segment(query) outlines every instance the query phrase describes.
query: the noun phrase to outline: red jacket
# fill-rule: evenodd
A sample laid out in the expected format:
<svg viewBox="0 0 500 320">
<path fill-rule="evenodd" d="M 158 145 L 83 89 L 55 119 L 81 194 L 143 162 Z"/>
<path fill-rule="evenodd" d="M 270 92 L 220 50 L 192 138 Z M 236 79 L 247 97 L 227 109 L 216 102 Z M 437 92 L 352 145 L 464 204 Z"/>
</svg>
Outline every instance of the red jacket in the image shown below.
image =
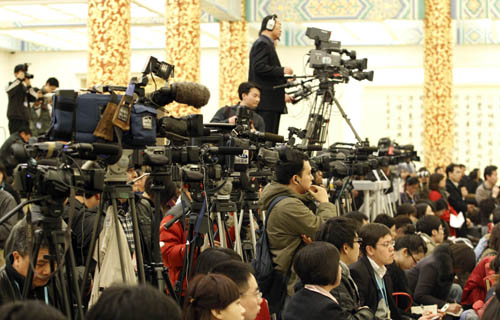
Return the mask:
<svg viewBox="0 0 500 320">
<path fill-rule="evenodd" d="M 164 242 L 161 248 L 161 252 L 164 265 L 168 268 L 170 279 L 175 288 L 175 283 L 178 279 L 182 270 L 184 259 L 184 255 L 186 244 L 186 239 L 187 231 L 184 231 L 180 222 L 178 221 L 171 225 L 167 231 L 163 226 L 175 217 L 170 215 L 166 215 L 162 220 L 160 226 L 160 242 Z M 182 288 L 186 289 L 186 280 Z"/>
<path fill-rule="evenodd" d="M 448 204 L 448 210 L 444 210 L 444 211 L 440 217 L 440 219 L 446 222 L 448 222 L 447 223 L 449 227 L 450 218 L 450 214 L 457 215 L 457 214 L 454 208 Z M 429 194 L 429 199 L 434 202 L 435 201 L 442 198 L 441 194 L 437 191 L 435 190 L 431 190 Z M 451 237 L 456 235 L 456 231 L 454 228 L 450 227 L 450 233 Z M 448 201 L 445 199 L 444 199 L 444 200 Z"/>
<path fill-rule="evenodd" d="M 480 261 L 473 270 L 466 282 L 463 290 L 461 302 L 462 305 L 473 305 L 476 301 L 480 300 L 484 301 L 486 296 L 487 291 L 485 278 L 490 275 L 495 274 L 494 270 L 490 269 L 490 262 L 494 260 L 495 256 L 487 256 Z"/>
</svg>

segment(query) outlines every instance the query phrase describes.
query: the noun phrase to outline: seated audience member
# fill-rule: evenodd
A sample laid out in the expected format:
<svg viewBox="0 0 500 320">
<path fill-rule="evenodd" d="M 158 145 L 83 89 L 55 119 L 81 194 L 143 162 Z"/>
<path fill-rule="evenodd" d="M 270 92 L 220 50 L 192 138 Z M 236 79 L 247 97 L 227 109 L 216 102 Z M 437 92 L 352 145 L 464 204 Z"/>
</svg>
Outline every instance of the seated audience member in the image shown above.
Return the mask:
<svg viewBox="0 0 500 320">
<path fill-rule="evenodd" d="M 67 319 L 60 311 L 49 305 L 43 302 L 35 300 L 26 300 L 24 301 L 20 301 L 12 302 L 5 304 L 0 307 L 0 320 L 23 320 L 27 319 L 46 320 L 63 320 Z"/>
<path fill-rule="evenodd" d="M 497 255 L 500 251 L 500 224 L 496 224 L 489 236 L 489 240 L 487 242 L 488 245 L 483 250 L 479 255 L 479 257 L 478 261 L 479 261 L 486 257 L 490 255 Z"/>
<path fill-rule="evenodd" d="M 240 302 L 240 293 L 237 286 L 232 280 L 225 276 L 220 274 L 210 274 L 206 275 L 198 275 L 190 281 L 187 291 L 184 307 L 184 320 L 199 320 L 203 319 L 212 320 L 244 320 L 244 316 L 245 310 Z"/>
<path fill-rule="evenodd" d="M 387 273 L 386 265 L 392 264 L 394 260 L 394 241 L 389 228 L 379 223 L 371 223 L 362 227 L 359 232 L 359 236 L 363 239 L 361 249 L 363 256 L 355 263 L 350 266 L 351 275 L 355 282 L 359 290 L 360 296 L 360 304 L 364 306 L 368 306 L 377 318 L 384 319 L 390 318 L 395 319 L 400 319 L 400 315 L 397 307 L 392 299 L 391 282 L 390 277 Z"/>
<path fill-rule="evenodd" d="M 418 192 L 420 183 L 418 177 L 408 176 L 405 182 L 404 187 L 404 192 L 402 192 L 400 196 L 401 202 L 403 204 L 415 204 L 419 199 L 419 197 Z"/>
<path fill-rule="evenodd" d="M 450 302 L 448 311 L 455 313 L 461 310 L 460 304 L 453 302 L 459 300 L 462 292 L 461 288 L 456 284 L 452 291 L 455 274 L 459 275 L 473 270 L 475 262 L 472 249 L 464 243 L 456 244 L 442 244 L 435 248 L 432 254 L 423 259 L 414 267 L 406 273 L 410 290 L 413 294 L 414 304 L 432 305 L 437 304 L 438 308 L 442 308 L 447 302 Z"/>
<path fill-rule="evenodd" d="M 434 215 L 440 218 L 442 217 L 444 213 L 448 211 L 448 208 L 449 206 L 445 199 L 440 198 L 434 202 L 435 212 L 434 210 Z"/>
<path fill-rule="evenodd" d="M 359 250 L 362 239 L 358 237 L 357 230 L 357 223 L 351 219 L 344 217 L 335 217 L 326 221 L 320 228 L 316 235 L 315 240 L 327 242 L 332 244 L 340 251 L 340 259 L 339 263 L 342 270 L 342 277 L 339 285 L 330 292 L 335 298 L 343 310 L 349 312 L 349 316 L 344 319 L 350 319 L 356 316 L 361 306 L 360 302 L 358 289 L 350 274 L 349 266 L 357 261 L 359 257 Z"/>
<path fill-rule="evenodd" d="M 482 182 L 482 180 L 480 175 L 480 171 L 478 168 L 474 168 L 469 174 L 469 178 L 465 185 L 469 194 L 471 195 L 475 195 L 477 189 Z"/>
<path fill-rule="evenodd" d="M 422 201 L 417 202 L 415 206 L 416 210 L 416 216 L 417 220 L 419 219 L 425 215 L 434 215 L 433 209 L 433 205 L 431 201 L 429 200 L 420 200 Z"/>
<path fill-rule="evenodd" d="M 137 286 L 118 286 L 106 288 L 95 305 L 90 309 L 86 316 L 85 320 L 138 320 L 142 319 L 155 320 L 161 320 L 165 319 L 172 320 L 182 320 L 182 314 L 180 309 L 174 300 L 150 285 L 141 285 Z"/>
<path fill-rule="evenodd" d="M 412 221 L 412 222 L 416 222 L 417 220 L 417 211 L 415 205 L 409 203 L 405 203 L 397 207 L 396 217 L 397 216 L 405 216 L 409 217 Z"/>
<path fill-rule="evenodd" d="M 201 252 L 197 258 L 196 262 L 193 269 L 193 276 L 201 274 L 207 274 L 211 272 L 213 268 L 222 262 L 229 261 L 233 261 L 242 262 L 241 256 L 237 254 L 234 250 L 228 248 L 216 247 L 210 247 Z"/>
<path fill-rule="evenodd" d="M 251 129 L 256 130 L 261 132 L 265 132 L 265 122 L 261 115 L 255 112 L 255 110 L 259 104 L 261 92 L 261 88 L 257 84 L 250 82 L 244 82 L 239 85 L 238 92 L 240 101 L 237 105 L 231 106 L 226 106 L 219 109 L 213 117 L 210 122 L 215 123 L 225 123 L 236 124 L 238 108 L 243 107 L 249 109 Z"/>
<path fill-rule="evenodd" d="M 487 305 L 481 318 L 481 320 L 495 320 L 500 319 L 500 282 L 498 282 L 495 286 L 495 293 Z"/>
<path fill-rule="evenodd" d="M 352 315 L 347 311 L 343 310 L 336 298 L 330 292 L 339 285 L 341 280 L 341 268 L 339 264 L 340 257 L 338 249 L 333 245 L 329 243 L 320 241 L 315 241 L 300 250 L 297 254 L 294 263 L 294 269 L 305 287 L 295 293 L 287 305 L 284 314 L 284 319 L 290 320 L 317 319 L 347 319 Z"/>
<path fill-rule="evenodd" d="M 497 166 L 487 166 L 484 170 L 484 176 L 485 180 L 482 184 L 477 187 L 475 194 L 475 198 L 478 204 L 482 201 L 488 199 L 496 199 L 498 196 L 500 190 L 498 186 L 496 186 L 498 179 Z"/>
<path fill-rule="evenodd" d="M 41 244 L 36 262 L 31 263 L 30 258 L 30 253 L 32 241 L 26 220 L 21 220 L 19 227 L 14 228 L 11 235 L 12 239 L 12 253 L 6 257 L 6 265 L 0 269 L 0 305 L 14 301 L 21 300 L 21 296 L 22 290 L 26 276 L 31 265 L 34 265 L 33 279 L 27 297 L 30 299 L 35 299 L 53 303 L 52 298 L 53 296 L 51 290 L 48 290 L 48 285 L 51 273 L 49 260 L 47 259 L 48 251 L 48 244 L 45 240 Z"/>
<path fill-rule="evenodd" d="M 436 210 L 436 215 L 441 219 L 449 224 L 450 220 L 450 214 L 457 215 L 457 213 L 454 208 L 450 206 L 447 199 L 446 182 L 446 178 L 444 175 L 437 173 L 430 175 L 429 190 L 430 188 L 429 199 L 435 202 Z M 446 207 L 441 212 L 438 208 L 438 204 L 436 201 L 440 199 L 446 201 Z M 451 235 L 457 235 L 454 229 L 451 230 Z M 437 212 L 440 211 L 440 213 Z"/>
<path fill-rule="evenodd" d="M 358 229 L 362 227 L 364 225 L 368 223 L 369 223 L 369 218 L 363 213 L 359 211 L 351 211 L 345 215 L 345 217 L 350 218 L 356 221 L 358 225 Z"/>
<path fill-rule="evenodd" d="M 397 239 L 395 245 L 395 250 L 394 263 L 387 266 L 387 271 L 391 277 L 392 289 L 393 292 L 402 292 L 410 294 L 410 292 L 407 277 L 406 279 L 405 271 L 410 269 L 416 265 L 424 256 L 427 249 L 425 244 L 421 237 L 415 234 L 407 234 L 402 237 Z M 402 309 L 407 308 L 401 302 L 398 306 Z"/>
<path fill-rule="evenodd" d="M 431 253 L 437 245 L 443 243 L 444 239 L 444 230 L 440 219 L 434 216 L 424 216 L 417 221 L 416 228 L 417 231 L 424 241 L 426 245 L 427 249 L 427 256 Z"/>
<path fill-rule="evenodd" d="M 261 309 L 261 305 L 263 301 L 262 296 L 250 265 L 237 261 L 227 260 L 216 265 L 211 272 L 213 273 L 225 275 L 235 282 L 239 289 L 240 295 L 240 300 L 241 304 L 245 309 L 244 320 L 255 320 Z M 267 319 L 270 319 L 269 311 L 267 311 Z"/>
<path fill-rule="evenodd" d="M 379 223 L 384 225 L 388 227 L 390 229 L 392 237 L 395 238 L 396 236 L 396 229 L 395 222 L 394 218 L 386 214 L 380 214 L 378 215 L 377 215 L 374 221 L 375 223 Z"/>
<path fill-rule="evenodd" d="M 496 205 L 495 201 L 497 200 L 489 198 L 491 199 L 486 199 L 480 202 L 479 205 L 479 216 L 481 228 L 482 235 L 484 235 L 491 231 L 493 227 L 493 223 L 491 221 L 491 217 L 495 209 Z"/>
<path fill-rule="evenodd" d="M 463 288 L 463 291 L 460 304 L 472 306 L 477 300 L 485 301 L 488 289 L 486 283 L 486 279 L 491 276 L 495 274 L 495 265 L 494 261 L 497 260 L 497 256 L 491 255 L 482 259 L 475 267 L 472 272 L 469 276 Z"/>
<path fill-rule="evenodd" d="M 394 218 L 395 222 L 396 230 L 396 235 L 395 240 L 407 234 L 410 234 L 415 233 L 416 229 L 410 218 L 404 215 L 399 215 Z"/>
</svg>

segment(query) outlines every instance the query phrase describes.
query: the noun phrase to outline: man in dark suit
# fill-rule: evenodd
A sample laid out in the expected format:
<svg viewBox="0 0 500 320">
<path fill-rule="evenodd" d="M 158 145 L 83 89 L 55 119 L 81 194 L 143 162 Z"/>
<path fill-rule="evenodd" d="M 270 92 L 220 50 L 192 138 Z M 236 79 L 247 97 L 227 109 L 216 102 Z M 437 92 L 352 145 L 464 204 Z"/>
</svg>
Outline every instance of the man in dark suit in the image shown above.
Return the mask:
<svg viewBox="0 0 500 320">
<path fill-rule="evenodd" d="M 400 315 L 392 297 L 392 285 L 390 276 L 387 272 L 386 265 L 392 264 L 394 260 L 394 241 L 392 237 L 390 229 L 384 225 L 377 223 L 370 223 L 363 226 L 359 231 L 359 235 L 363 240 L 361 248 L 364 255 L 355 263 L 349 266 L 351 275 L 359 290 L 360 300 L 360 305 L 368 306 L 378 319 L 392 319 L 396 320 L 401 319 Z"/>
<path fill-rule="evenodd" d="M 462 212 L 465 218 L 467 219 L 468 210 L 469 205 L 466 203 L 465 198 L 468 193 L 465 187 L 459 184 L 462 177 L 462 171 L 459 165 L 453 163 L 446 167 L 447 182 L 446 180 L 446 189 L 449 194 L 448 199 L 449 204 L 454 208 L 457 213 Z M 457 228 L 457 236 L 462 237 L 467 237 L 467 224 L 465 223 L 459 228 Z"/>
<path fill-rule="evenodd" d="M 253 44 L 250 52 L 249 75 L 249 81 L 256 82 L 262 89 L 260 102 L 257 111 L 265 120 L 265 127 L 267 132 L 278 133 L 280 118 L 281 114 L 286 112 L 286 102 L 292 102 L 291 98 L 285 94 L 284 88 L 273 90 L 273 86 L 280 85 L 286 83 L 285 75 L 293 75 L 293 70 L 288 67 L 282 67 L 280 61 L 276 52 L 274 42 L 279 39 L 281 32 L 281 23 L 276 15 L 270 15 L 263 19 L 258 39 Z"/>
</svg>

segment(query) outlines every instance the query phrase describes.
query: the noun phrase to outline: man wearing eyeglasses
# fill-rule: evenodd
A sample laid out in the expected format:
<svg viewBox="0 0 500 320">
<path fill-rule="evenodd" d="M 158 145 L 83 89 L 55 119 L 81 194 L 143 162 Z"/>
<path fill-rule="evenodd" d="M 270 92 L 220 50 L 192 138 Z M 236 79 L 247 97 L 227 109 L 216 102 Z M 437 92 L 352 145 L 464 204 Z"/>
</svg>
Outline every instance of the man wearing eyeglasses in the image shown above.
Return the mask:
<svg viewBox="0 0 500 320">
<path fill-rule="evenodd" d="M 361 245 L 361 249 L 364 255 L 355 263 L 350 266 L 351 275 L 358 287 L 360 296 L 360 301 L 361 305 L 368 306 L 375 314 L 378 319 L 402 319 L 392 297 L 392 285 L 386 266 L 392 264 L 394 260 L 394 241 L 390 229 L 384 225 L 377 223 L 370 223 L 360 228 L 359 235 L 363 240 Z"/>
</svg>

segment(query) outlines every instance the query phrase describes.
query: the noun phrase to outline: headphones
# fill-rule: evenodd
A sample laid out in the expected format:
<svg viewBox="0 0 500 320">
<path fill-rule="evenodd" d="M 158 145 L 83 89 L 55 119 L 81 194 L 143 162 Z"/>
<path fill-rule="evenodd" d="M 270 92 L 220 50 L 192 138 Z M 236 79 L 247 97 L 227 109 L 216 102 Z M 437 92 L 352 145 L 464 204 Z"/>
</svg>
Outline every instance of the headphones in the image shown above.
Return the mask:
<svg viewBox="0 0 500 320">
<path fill-rule="evenodd" d="M 266 26 L 266 30 L 270 31 L 274 31 L 273 30 L 276 24 L 276 20 L 277 16 L 276 15 L 272 15 L 270 19 L 267 22 Z"/>
</svg>

